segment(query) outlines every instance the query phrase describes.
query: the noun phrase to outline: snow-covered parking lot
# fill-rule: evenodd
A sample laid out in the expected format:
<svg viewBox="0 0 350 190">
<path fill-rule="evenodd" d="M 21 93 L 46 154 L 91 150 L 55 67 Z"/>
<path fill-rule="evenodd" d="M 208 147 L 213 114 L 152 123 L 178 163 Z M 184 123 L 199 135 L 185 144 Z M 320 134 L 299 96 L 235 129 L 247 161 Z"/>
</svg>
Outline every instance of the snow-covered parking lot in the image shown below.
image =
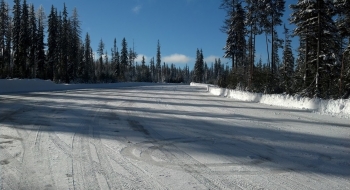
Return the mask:
<svg viewBox="0 0 350 190">
<path fill-rule="evenodd" d="M 350 120 L 312 113 L 306 110 L 277 107 L 214 96 L 208 93 L 206 88 L 185 85 L 147 84 L 131 85 L 109 85 L 99 88 L 83 88 L 49 89 L 57 91 L 48 91 L 25 93 L 3 93 L 0 97 L 0 165 L 1 176 L 0 189 L 294 189 L 350 189 Z"/>
</svg>

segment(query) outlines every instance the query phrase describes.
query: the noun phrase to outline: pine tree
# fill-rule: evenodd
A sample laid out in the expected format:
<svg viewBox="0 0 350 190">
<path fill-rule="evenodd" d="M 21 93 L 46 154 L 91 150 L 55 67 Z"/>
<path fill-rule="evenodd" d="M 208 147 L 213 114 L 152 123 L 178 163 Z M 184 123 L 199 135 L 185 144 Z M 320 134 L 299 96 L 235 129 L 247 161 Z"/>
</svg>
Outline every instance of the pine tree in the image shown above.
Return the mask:
<svg viewBox="0 0 350 190">
<path fill-rule="evenodd" d="M 112 52 L 112 70 L 114 78 L 117 79 L 119 76 L 119 64 L 120 66 L 119 60 L 120 62 L 119 54 L 117 46 L 117 41 L 115 37 L 114 42 L 113 49 L 111 50 Z"/>
<path fill-rule="evenodd" d="M 281 68 L 280 67 L 280 71 L 282 78 L 282 88 L 283 86 L 286 93 L 291 94 L 293 91 L 294 82 L 293 81 L 294 75 L 293 77 L 294 71 L 294 58 L 292 49 L 291 45 L 291 41 L 289 31 L 284 24 L 285 43 L 283 53 L 283 64 Z"/>
<path fill-rule="evenodd" d="M 197 54 L 196 59 L 196 61 L 194 67 L 194 76 L 193 81 L 199 83 L 203 82 L 204 69 L 204 65 L 203 54 L 202 50 L 197 49 L 196 56 Z"/>
<path fill-rule="evenodd" d="M 85 42 L 84 49 L 85 50 L 84 55 L 84 61 L 82 66 L 83 74 L 83 80 L 85 83 L 92 82 L 94 77 L 94 76 L 93 58 L 91 52 L 92 52 L 90 44 L 91 43 L 89 34 L 87 33 L 85 38 Z"/>
<path fill-rule="evenodd" d="M 28 53 L 30 44 L 29 37 L 29 26 L 28 28 L 29 21 L 28 4 L 27 6 L 26 0 L 23 1 L 22 8 L 21 16 L 20 29 L 19 48 L 19 74 L 20 78 L 24 78 L 28 77 L 29 73 L 29 66 L 27 56 L 28 58 Z"/>
<path fill-rule="evenodd" d="M 81 23 L 79 20 L 78 10 L 74 7 L 72 15 L 70 19 L 70 29 L 69 46 L 70 44 L 69 53 L 69 65 L 68 72 L 71 79 L 72 80 L 74 80 L 77 76 L 78 66 L 79 61 L 82 57 L 82 55 L 79 50 L 81 45 L 81 29 L 80 27 Z"/>
<path fill-rule="evenodd" d="M 335 14 L 335 10 L 333 4 L 333 2 L 325 0 L 320 0 L 307 2 L 299 0 L 297 4 L 290 6 L 293 10 L 291 19 L 291 23 L 298 25 L 293 34 L 301 37 L 302 45 L 305 45 L 301 49 L 305 51 L 303 61 L 304 59 L 304 87 L 301 93 L 307 96 L 328 97 L 332 94 L 332 91 L 337 91 L 337 85 L 333 85 L 338 83 L 334 81 L 339 79 L 339 70 L 335 55 L 337 55 L 339 48 L 339 33 L 332 18 Z"/>
<path fill-rule="evenodd" d="M 247 28 L 247 33 L 249 33 L 248 49 L 248 53 L 249 57 L 247 59 L 249 63 L 248 69 L 249 71 L 248 87 L 251 88 L 252 82 L 253 84 L 254 68 L 255 57 L 256 35 L 262 34 L 262 27 L 261 29 L 262 23 L 261 25 L 263 18 L 262 13 L 263 13 L 260 9 L 259 1 L 253 0 L 245 0 L 246 4 L 246 8 L 247 12 L 246 13 L 246 21 L 245 21 Z"/>
<path fill-rule="evenodd" d="M 225 20 L 227 37 L 226 44 L 224 48 L 225 52 L 224 58 L 230 58 L 232 62 L 231 69 L 232 67 L 232 72 L 230 75 L 231 80 L 230 81 L 230 86 L 235 86 L 238 78 L 242 82 L 244 81 L 247 74 L 246 64 L 245 57 L 246 53 L 246 49 L 245 44 L 246 46 L 245 34 L 246 30 L 245 25 L 245 12 L 243 8 L 241 3 L 235 0 L 230 1 L 224 0 L 222 4 L 226 4 L 228 14 L 230 17 Z"/>
<path fill-rule="evenodd" d="M 146 57 L 142 56 L 141 67 L 141 82 L 148 82 L 147 75 L 147 71 L 148 69 L 146 65 L 145 64 L 145 58 Z"/>
<path fill-rule="evenodd" d="M 274 48 L 277 47 L 274 45 L 276 39 L 274 35 L 276 34 L 275 27 L 275 26 L 283 24 L 281 18 L 283 15 L 285 8 L 285 1 L 283 0 L 259 0 L 258 2 L 260 7 L 260 11 L 262 11 L 262 15 L 261 16 L 262 20 L 261 23 L 265 33 L 268 34 L 272 34 L 271 39 L 272 43 L 271 48 L 271 73 L 269 81 L 270 81 L 270 88 L 272 87 L 272 89 L 267 89 L 272 91 L 275 86 L 276 86 L 275 81 L 276 68 L 277 68 L 275 61 L 275 52 Z"/>
<path fill-rule="evenodd" d="M 61 55 L 60 56 L 60 68 L 61 74 L 60 72 L 62 82 L 69 83 L 70 81 L 68 67 L 68 60 L 69 53 L 68 55 L 70 48 L 69 43 L 70 35 L 69 37 L 70 31 L 70 24 L 69 24 L 67 8 L 64 2 L 64 5 L 62 15 L 61 25 L 60 30 L 61 28 L 60 35 L 60 43 L 59 41 Z"/>
<path fill-rule="evenodd" d="M 45 36 L 44 32 L 45 26 L 45 20 L 46 18 L 43 7 L 41 5 L 37 13 L 37 34 L 36 49 L 36 53 L 35 58 L 36 56 L 37 66 L 36 77 L 43 79 L 47 79 L 47 77 L 45 74 L 45 47 L 44 40 Z"/>
<path fill-rule="evenodd" d="M 157 75 L 155 66 L 154 57 L 152 57 L 152 59 L 150 61 L 150 68 L 151 72 L 152 82 L 157 82 Z"/>
<path fill-rule="evenodd" d="M 13 26 L 12 33 L 13 31 L 12 38 L 13 44 L 12 48 L 13 58 L 13 77 L 21 77 L 21 73 L 20 72 L 21 68 L 20 51 L 19 46 L 20 48 L 20 44 L 21 24 L 21 16 L 22 12 L 21 7 L 20 0 L 14 0 L 13 13 Z"/>
<path fill-rule="evenodd" d="M 47 58 L 47 64 L 46 68 L 47 74 L 47 78 L 53 80 L 57 81 L 58 76 L 57 76 L 59 52 L 58 45 L 58 40 L 59 34 L 58 27 L 59 23 L 58 22 L 58 18 L 56 9 L 52 5 L 50 14 L 48 17 L 48 38 L 47 43 L 48 47 Z"/>
<path fill-rule="evenodd" d="M 161 56 L 160 47 L 160 43 L 158 39 L 157 48 L 157 53 L 156 62 L 156 66 L 157 78 L 156 82 L 161 82 Z"/>
<path fill-rule="evenodd" d="M 130 48 L 128 54 L 129 52 L 128 57 L 128 64 L 127 69 L 128 81 L 133 81 L 133 77 L 135 76 L 135 66 L 134 61 L 137 57 L 137 53 L 134 50 L 134 48 Z"/>
<path fill-rule="evenodd" d="M 6 76 L 9 77 L 13 77 L 13 69 L 11 65 L 12 63 L 12 55 L 11 51 L 12 47 L 12 32 L 13 26 L 11 20 L 12 22 L 12 18 L 9 15 L 8 19 L 8 23 L 9 23 L 6 34 L 6 43 L 4 51 L 5 63 L 5 70 L 7 74 Z M 8 9 L 9 11 L 9 8 Z"/>
<path fill-rule="evenodd" d="M 104 78 L 104 75 L 103 70 L 104 70 L 103 66 L 104 68 L 103 61 L 104 51 L 105 43 L 104 45 L 102 38 L 99 43 L 97 52 L 98 54 L 99 61 L 97 77 L 100 83 Z"/>
<path fill-rule="evenodd" d="M 28 51 L 28 72 L 27 70 L 28 76 L 26 77 L 34 78 L 36 77 L 37 59 L 36 55 L 37 49 L 38 34 L 37 30 L 38 30 L 37 26 L 37 22 L 35 13 L 34 6 L 31 4 L 29 7 L 29 12 L 28 35 L 28 46 L 29 44 Z"/>
<path fill-rule="evenodd" d="M 231 1 L 225 0 L 222 3 L 221 7 L 227 9 L 227 13 L 229 16 L 229 18 L 226 18 L 224 22 L 224 26 L 222 28 L 223 32 L 227 33 L 226 44 L 225 48 L 224 46 L 225 53 L 224 57 L 227 58 L 231 58 L 232 62 L 232 68 L 236 67 L 235 66 L 235 55 L 237 47 L 236 48 L 237 44 L 235 43 L 236 37 L 236 31 L 234 31 L 235 20 L 234 19 L 236 11 L 235 8 L 236 1 L 234 0 Z"/>
<path fill-rule="evenodd" d="M 278 33 L 275 31 L 273 43 L 274 48 L 272 49 L 274 50 L 273 54 L 275 69 L 274 67 L 276 80 L 278 79 L 279 75 L 279 69 L 281 61 L 280 58 L 279 53 L 279 49 L 283 49 L 283 39 L 281 39 L 278 37 Z"/>
<path fill-rule="evenodd" d="M 263 67 L 267 67 L 265 66 L 267 65 L 263 66 L 264 65 L 261 57 L 260 57 L 256 65 L 255 70 L 253 76 L 254 80 L 252 82 L 252 86 L 251 90 L 254 92 L 263 92 L 266 88 L 267 83 L 266 85 L 267 80 L 266 78 L 268 70 Z"/>
<path fill-rule="evenodd" d="M 110 69 L 111 71 L 110 64 L 108 55 L 108 51 L 106 49 L 104 56 L 104 64 L 102 74 L 103 72 L 103 82 L 109 82 L 111 78 L 111 76 Z"/>
<path fill-rule="evenodd" d="M 10 75 L 9 67 L 10 57 L 10 52 L 7 48 L 7 43 L 12 40 L 11 39 L 8 35 L 9 31 L 10 31 L 11 25 L 9 13 L 9 5 L 3 0 L 1 0 L 0 5 L 0 78 L 4 78 L 9 75 Z"/>
<path fill-rule="evenodd" d="M 125 38 L 123 38 L 122 42 L 122 46 L 120 58 L 120 78 L 123 82 L 124 81 L 126 80 L 126 76 L 127 72 L 126 74 L 128 63 L 128 50 L 127 43 Z"/>
<path fill-rule="evenodd" d="M 335 3 L 338 19 L 336 20 L 336 24 L 338 29 L 340 33 L 341 41 L 341 50 L 339 54 L 339 57 L 341 57 L 341 70 L 339 84 L 339 93 L 340 97 L 344 98 L 348 98 L 350 95 L 350 11 L 349 13 L 350 5 L 350 1 L 348 0 L 337 0 Z"/>
</svg>

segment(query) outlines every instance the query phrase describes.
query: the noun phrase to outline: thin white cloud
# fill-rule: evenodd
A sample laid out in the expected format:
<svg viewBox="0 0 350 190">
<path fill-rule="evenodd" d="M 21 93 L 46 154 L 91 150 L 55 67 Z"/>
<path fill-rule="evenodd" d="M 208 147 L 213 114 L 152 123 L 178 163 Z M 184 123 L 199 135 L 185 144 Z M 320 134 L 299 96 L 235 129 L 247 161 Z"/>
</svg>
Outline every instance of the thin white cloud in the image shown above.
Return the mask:
<svg viewBox="0 0 350 190">
<path fill-rule="evenodd" d="M 212 63 L 216 62 L 215 61 L 215 59 L 220 59 L 218 58 L 222 59 L 223 58 L 218 56 L 212 55 L 209 56 L 205 58 L 204 59 L 205 62 L 207 62 L 207 64 Z"/>
<path fill-rule="evenodd" d="M 141 64 L 142 60 L 143 55 L 145 59 L 146 64 L 147 63 L 148 57 L 146 55 L 142 54 L 138 54 L 137 59 L 136 57 L 135 62 L 138 62 L 136 63 Z"/>
<path fill-rule="evenodd" d="M 165 56 L 162 60 L 163 62 L 170 63 L 188 63 L 191 59 L 191 58 L 187 56 L 182 54 L 176 54 L 178 53 L 174 54 L 173 54 L 169 56 Z"/>
<path fill-rule="evenodd" d="M 131 10 L 136 14 L 138 14 L 142 8 L 142 6 L 140 5 L 138 5 L 136 6 Z"/>
</svg>

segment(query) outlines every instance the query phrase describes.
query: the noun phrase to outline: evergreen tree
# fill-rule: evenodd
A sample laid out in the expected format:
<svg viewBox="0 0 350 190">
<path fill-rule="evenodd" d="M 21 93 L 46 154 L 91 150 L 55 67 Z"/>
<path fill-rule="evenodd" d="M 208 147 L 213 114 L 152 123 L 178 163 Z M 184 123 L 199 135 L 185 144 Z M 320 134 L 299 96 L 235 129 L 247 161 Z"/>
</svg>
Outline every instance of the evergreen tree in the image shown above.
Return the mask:
<svg viewBox="0 0 350 190">
<path fill-rule="evenodd" d="M 293 10 L 291 17 L 291 23 L 298 25 L 293 34 L 300 36 L 303 47 L 301 49 L 305 51 L 303 60 L 304 60 L 304 87 L 301 93 L 307 96 L 329 97 L 332 91 L 336 91 L 337 85 L 333 85 L 338 83 L 334 81 L 338 79 L 339 70 L 335 56 L 339 50 L 339 33 L 332 18 L 335 14 L 335 11 L 333 2 L 325 0 L 320 0 L 309 2 L 299 0 L 297 4 L 290 6 Z"/>
<path fill-rule="evenodd" d="M 291 45 L 291 41 L 289 31 L 284 25 L 285 43 L 283 53 L 283 64 L 281 68 L 279 69 L 282 71 L 280 71 L 282 78 L 282 88 L 283 86 L 286 93 L 291 94 L 293 91 L 294 82 L 293 81 L 294 75 L 293 77 L 294 71 L 294 58 L 292 49 Z"/>
<path fill-rule="evenodd" d="M 10 74 L 9 68 L 10 56 L 10 52 L 7 47 L 7 43 L 11 40 L 11 36 L 8 36 L 11 26 L 11 24 L 9 12 L 9 5 L 3 0 L 1 0 L 0 5 L 0 78 L 4 78 Z"/>
<path fill-rule="evenodd" d="M 114 40 L 113 49 L 111 49 L 112 54 L 111 67 L 114 79 L 115 78 L 119 77 L 118 76 L 119 64 L 119 54 L 117 46 L 117 42 L 116 37 Z"/>
<path fill-rule="evenodd" d="M 266 78 L 268 71 L 269 73 L 268 67 L 267 69 L 266 64 L 263 64 L 262 58 L 260 57 L 255 68 L 254 74 L 253 75 L 254 79 L 252 82 L 252 89 L 250 89 L 254 92 L 262 92 L 266 89 L 267 81 L 267 76 Z M 264 66 L 262 65 L 266 65 Z"/>
<path fill-rule="evenodd" d="M 125 38 L 123 38 L 122 42 L 122 46 L 120 58 L 120 80 L 125 81 L 126 79 L 126 71 L 128 64 L 128 50 L 127 43 Z"/>
<path fill-rule="evenodd" d="M 141 81 L 144 82 L 149 82 L 149 69 L 145 64 L 145 58 L 146 57 L 142 56 L 141 67 Z"/>
<path fill-rule="evenodd" d="M 82 55 L 79 50 L 81 45 L 81 27 L 80 29 L 81 21 L 80 23 L 78 16 L 79 18 L 78 12 L 76 8 L 74 8 L 73 11 L 72 15 L 70 19 L 70 27 L 69 47 L 70 45 L 69 52 L 69 60 L 68 60 L 70 64 L 68 69 L 70 77 L 70 79 L 74 80 L 77 76 L 78 66 L 79 61 L 82 57 Z"/>
<path fill-rule="evenodd" d="M 156 82 L 161 82 L 161 55 L 160 48 L 160 44 L 159 39 L 157 45 L 157 49 L 156 64 L 156 68 L 157 78 Z"/>
<path fill-rule="evenodd" d="M 29 7 L 29 14 L 28 33 L 28 46 L 29 44 L 28 51 L 28 69 L 27 73 L 28 73 L 27 77 L 31 78 L 35 78 L 36 77 L 37 59 L 36 54 L 37 56 L 37 40 L 38 42 L 37 22 L 34 7 L 32 4 Z"/>
<path fill-rule="evenodd" d="M 13 20 L 12 39 L 13 44 L 12 48 L 13 58 L 13 77 L 21 77 L 21 75 L 20 71 L 22 68 L 21 69 L 20 51 L 20 44 L 21 24 L 21 12 L 22 14 L 20 0 L 14 0 L 13 13 Z"/>
<path fill-rule="evenodd" d="M 47 78 L 53 80 L 57 81 L 58 60 L 59 56 L 58 41 L 59 34 L 58 27 L 59 23 L 58 22 L 58 18 L 56 9 L 52 5 L 51 10 L 51 11 L 48 17 L 48 38 L 47 43 L 48 47 L 47 58 L 47 67 L 46 65 L 47 73 Z"/>
<path fill-rule="evenodd" d="M 275 86 L 275 79 L 276 69 L 277 67 L 275 61 L 275 52 L 274 48 L 276 47 L 275 45 L 275 41 L 276 39 L 274 35 L 276 34 L 275 30 L 275 26 L 283 24 L 282 23 L 281 17 L 282 17 L 285 10 L 285 1 L 283 0 L 259 0 L 258 2 L 260 7 L 260 11 L 262 11 L 262 15 L 261 16 L 262 20 L 261 23 L 265 33 L 267 34 L 271 34 L 272 35 L 271 39 L 272 43 L 271 48 L 271 68 L 270 85 L 273 89 Z"/>
<path fill-rule="evenodd" d="M 60 28 L 61 29 L 60 34 L 60 40 L 59 42 L 61 55 L 60 56 L 60 71 L 61 81 L 67 83 L 71 82 L 70 81 L 68 67 L 68 60 L 69 53 L 68 55 L 70 48 L 69 43 L 70 35 L 69 37 L 70 31 L 70 24 L 68 18 L 68 14 L 66 5 L 64 4 L 62 15 L 62 18 Z"/>
<path fill-rule="evenodd" d="M 109 82 L 111 79 L 111 71 L 109 59 L 108 55 L 108 51 L 106 49 L 104 56 L 104 64 L 102 74 L 103 72 L 103 78 L 104 76 L 103 82 Z"/>
<path fill-rule="evenodd" d="M 130 47 L 128 54 L 129 52 L 128 57 L 128 64 L 127 69 L 128 81 L 132 81 L 134 80 L 133 78 L 135 75 L 135 67 L 134 60 L 136 59 L 137 55 L 138 54 L 134 51 L 134 47 L 132 50 Z"/>
<path fill-rule="evenodd" d="M 28 52 L 30 44 L 29 37 L 29 26 L 28 28 L 29 23 L 29 19 L 28 6 L 26 2 L 26 0 L 23 1 L 22 8 L 21 16 L 20 29 L 19 48 L 19 74 L 20 78 L 24 78 L 28 77 L 29 70 L 29 66 L 27 56 L 28 58 Z"/>
<path fill-rule="evenodd" d="M 94 72 L 93 61 L 93 57 L 91 53 L 92 52 L 90 44 L 91 43 L 89 34 L 87 33 L 85 38 L 85 42 L 84 49 L 85 50 L 84 55 L 84 61 L 82 66 L 83 74 L 83 80 L 85 83 L 90 82 L 92 82 L 94 77 Z"/>
<path fill-rule="evenodd" d="M 279 53 L 279 49 L 283 49 L 283 43 L 284 41 L 278 37 L 278 33 L 275 31 L 273 43 L 274 49 L 273 47 L 274 53 L 273 51 L 274 64 L 275 68 L 274 68 L 276 80 L 279 76 L 279 69 L 281 61 L 280 58 Z"/>
<path fill-rule="evenodd" d="M 100 82 L 104 79 L 104 75 L 103 70 L 104 70 L 103 66 L 103 62 L 104 50 L 105 45 L 102 40 L 102 38 L 99 43 L 97 52 L 98 54 L 99 61 L 98 66 L 98 70 L 97 77 Z"/>
<path fill-rule="evenodd" d="M 11 51 L 12 47 L 12 32 L 13 26 L 11 21 L 12 19 L 9 15 L 8 19 L 8 23 L 9 23 L 6 34 L 6 43 L 3 55 L 5 59 L 5 70 L 7 74 L 6 76 L 8 77 L 12 77 L 13 75 L 13 69 L 11 65 L 12 63 L 12 55 Z"/>
<path fill-rule="evenodd" d="M 350 95 L 350 11 L 349 13 L 350 7 L 350 1 L 348 0 L 337 0 L 336 2 L 335 0 L 336 11 L 338 14 L 338 19 L 336 20 L 336 24 L 338 29 L 340 33 L 341 41 L 341 50 L 339 54 L 339 57 L 341 57 L 341 70 L 339 84 L 339 93 L 340 97 L 344 98 L 348 98 Z"/>
<path fill-rule="evenodd" d="M 36 56 L 35 54 L 37 65 L 36 77 L 43 79 L 47 79 L 47 77 L 45 74 L 45 47 L 44 40 L 45 36 L 44 32 L 45 26 L 45 20 L 46 18 L 43 7 L 41 5 L 37 13 L 37 38 L 35 44 L 36 42 Z"/>
<path fill-rule="evenodd" d="M 203 54 L 202 50 L 197 49 L 196 55 L 197 53 L 196 60 L 194 67 L 194 76 L 193 81 L 199 83 L 203 82 L 204 69 L 204 65 Z"/>
<path fill-rule="evenodd" d="M 245 26 L 245 12 L 240 2 L 234 0 L 228 1 L 230 0 L 224 0 L 223 3 L 228 7 L 227 11 L 230 16 L 225 22 L 226 26 L 226 31 L 227 35 L 226 46 L 224 47 L 225 53 L 224 58 L 230 58 L 232 62 L 231 69 L 232 67 L 232 72 L 230 75 L 231 80 L 229 86 L 235 86 L 238 80 L 243 81 L 247 74 L 245 56 L 246 47 L 245 34 L 246 31 Z"/>
<path fill-rule="evenodd" d="M 152 79 L 152 82 L 157 82 L 157 77 L 155 65 L 154 60 L 154 56 L 150 61 L 150 67 Z"/>
<path fill-rule="evenodd" d="M 246 18 L 245 22 L 247 27 L 247 33 L 249 33 L 248 50 L 248 54 L 249 56 L 247 60 L 248 60 L 249 64 L 248 69 L 249 67 L 249 72 L 248 87 L 250 88 L 253 82 L 254 70 L 255 54 L 255 50 L 256 42 L 255 44 L 256 39 L 256 35 L 258 35 L 262 33 L 261 25 L 263 18 L 262 13 L 263 13 L 260 9 L 259 1 L 253 0 L 245 0 L 246 4 L 246 10 L 247 10 L 246 14 Z"/>
</svg>

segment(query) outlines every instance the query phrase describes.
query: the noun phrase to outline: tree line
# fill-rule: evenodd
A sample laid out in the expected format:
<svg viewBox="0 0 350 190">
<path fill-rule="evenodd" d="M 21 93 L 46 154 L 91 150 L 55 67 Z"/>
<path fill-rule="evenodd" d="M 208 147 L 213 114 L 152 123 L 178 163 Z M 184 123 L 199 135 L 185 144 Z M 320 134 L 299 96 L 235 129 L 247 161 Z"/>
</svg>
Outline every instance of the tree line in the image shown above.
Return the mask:
<svg viewBox="0 0 350 190">
<path fill-rule="evenodd" d="M 348 98 L 350 94 L 350 43 L 350 0 L 317 0 L 311 1 L 299 0 L 294 4 L 289 5 L 292 11 L 289 22 L 295 25 L 294 29 L 289 29 L 284 25 L 284 37 L 279 37 L 275 27 L 285 24 L 282 19 L 285 10 L 285 0 L 222 0 L 221 8 L 227 12 L 222 31 L 228 35 L 224 49 L 225 53 L 224 57 L 232 59 L 231 67 L 225 70 L 219 78 L 212 82 L 223 87 L 237 88 L 254 92 L 298 94 L 309 97 L 332 98 Z M 267 60 L 256 59 L 256 39 L 258 35 L 264 36 L 266 40 Z M 297 50 L 297 55 L 293 55 L 293 50 L 291 46 L 291 37 L 299 36 L 299 46 Z M 282 50 L 282 57 L 278 54 L 279 50 Z M 203 69 L 194 69 L 201 73 Z M 205 80 L 202 75 L 200 82 Z"/>
<path fill-rule="evenodd" d="M 101 38 L 96 55 L 91 47 L 91 39 L 88 32 L 82 40 L 79 16 L 76 7 L 69 17 L 66 5 L 63 6 L 63 11 L 59 11 L 52 5 L 49 15 L 47 17 L 42 6 L 36 12 L 33 4 L 27 4 L 27 0 L 14 0 L 14 4 L 12 12 L 7 2 L 0 0 L 0 78 L 36 78 L 54 81 L 58 83 L 85 83 L 108 82 L 136 81 L 141 82 L 190 82 L 192 73 L 187 65 L 183 68 L 176 67 L 173 63 L 169 65 L 161 62 L 160 42 L 158 40 L 156 60 L 153 57 L 147 65 L 143 56 L 141 63 L 134 62 L 138 55 L 133 48 L 129 48 L 125 37 L 121 42 L 121 49 L 119 50 L 117 44 L 117 40 L 114 38 L 114 45 L 109 54 Z"/>
<path fill-rule="evenodd" d="M 157 43 L 157 53 L 155 58 L 151 58 L 148 64 L 143 56 L 141 63 L 135 63 L 137 55 L 133 47 L 129 48 L 126 39 L 122 38 L 120 51 L 115 38 L 109 55 L 102 39 L 99 44 L 96 56 L 91 47 L 90 37 L 88 32 L 82 40 L 78 11 L 74 8 L 70 17 L 64 4 L 63 11 L 59 11 L 53 5 L 47 18 L 42 6 L 36 12 L 33 4 L 27 4 L 27 0 L 14 0 L 14 4 L 11 10 L 5 0 L 0 0 L 0 78 L 41 78 L 63 83 L 79 82 L 84 83 L 129 81 L 158 82 L 202 82 L 216 84 L 222 87 L 235 88 L 255 92 L 298 94 L 309 97 L 332 98 L 348 98 L 350 94 L 350 11 L 350 2 L 346 0 L 321 0 L 309 1 L 299 0 L 294 4 L 288 6 L 293 10 L 288 22 L 297 26 L 293 29 L 289 29 L 284 25 L 284 36 L 280 37 L 277 32 L 276 27 L 285 24 L 281 19 L 285 11 L 285 0 L 222 0 L 220 8 L 228 12 L 221 30 L 228 35 L 224 49 L 224 58 L 231 58 L 231 66 L 222 64 L 220 58 L 210 65 L 203 61 L 203 51 L 197 48 L 194 68 L 190 70 L 188 66 L 181 68 L 161 62 L 160 42 Z M 256 36 L 262 36 L 266 38 L 267 60 L 256 58 Z M 299 43 L 296 56 L 292 53 L 291 39 L 298 35 Z M 282 49 L 282 58 L 278 53 Z"/>
</svg>

